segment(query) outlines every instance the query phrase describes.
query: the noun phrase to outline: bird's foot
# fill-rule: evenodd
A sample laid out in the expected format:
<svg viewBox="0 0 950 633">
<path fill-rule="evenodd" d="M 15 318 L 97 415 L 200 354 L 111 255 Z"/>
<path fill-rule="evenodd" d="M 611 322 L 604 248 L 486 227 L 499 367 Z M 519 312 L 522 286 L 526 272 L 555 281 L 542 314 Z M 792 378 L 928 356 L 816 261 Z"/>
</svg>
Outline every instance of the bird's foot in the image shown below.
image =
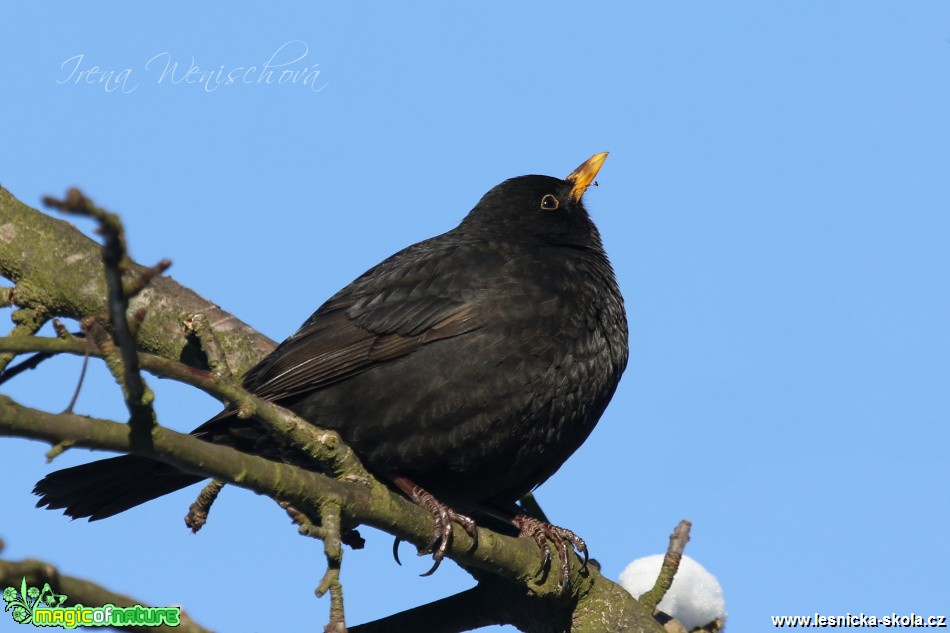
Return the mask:
<svg viewBox="0 0 950 633">
<path fill-rule="evenodd" d="M 583 555 L 582 561 L 585 570 L 589 559 L 589 554 L 585 541 L 570 530 L 546 523 L 535 518 L 525 515 L 517 515 L 511 520 L 519 530 L 519 536 L 531 537 L 541 550 L 543 554 L 543 561 L 534 575 L 540 576 L 550 569 L 552 552 L 551 543 L 555 546 L 558 552 L 560 567 L 560 574 L 558 588 L 558 593 L 563 595 L 569 583 L 570 565 L 569 555 L 571 548 Z"/>
<path fill-rule="evenodd" d="M 460 525 L 473 540 L 472 550 L 477 546 L 477 526 L 474 520 L 467 516 L 457 512 L 442 502 L 435 498 L 432 494 L 406 478 L 401 476 L 394 478 L 394 482 L 413 502 L 431 513 L 435 521 L 435 527 L 432 539 L 426 548 L 420 550 L 420 554 L 431 553 L 434 561 L 433 567 L 420 576 L 429 576 L 437 570 L 445 556 L 452 541 L 453 531 L 453 523 Z M 401 564 L 398 557 L 398 546 L 401 540 L 397 537 L 394 543 L 393 552 L 396 562 Z"/>
</svg>

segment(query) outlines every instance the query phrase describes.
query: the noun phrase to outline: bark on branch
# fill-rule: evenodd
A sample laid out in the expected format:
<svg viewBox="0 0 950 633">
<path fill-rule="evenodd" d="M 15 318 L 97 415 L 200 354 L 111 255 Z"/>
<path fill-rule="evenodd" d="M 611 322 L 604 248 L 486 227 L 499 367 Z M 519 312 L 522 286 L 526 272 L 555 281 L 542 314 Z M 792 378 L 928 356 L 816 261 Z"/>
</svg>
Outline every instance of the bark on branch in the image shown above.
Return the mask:
<svg viewBox="0 0 950 633">
<path fill-rule="evenodd" d="M 47 315 L 79 319 L 85 316 L 104 314 L 108 311 L 106 285 L 99 245 L 76 229 L 72 224 L 46 215 L 20 202 L 7 190 L 0 186 L 0 274 L 14 283 L 14 288 L 4 290 L 6 295 L 1 304 L 37 309 Z M 139 349 L 170 359 L 176 359 L 196 367 L 206 366 L 196 338 L 187 334 L 180 321 L 182 314 L 204 313 L 219 339 L 228 365 L 239 377 L 275 347 L 275 343 L 211 302 L 166 276 L 156 278 L 129 303 L 132 312 L 147 306 L 147 314 L 138 331 L 137 340 Z M 139 276 L 145 268 L 133 263 L 130 273 Z"/>
</svg>

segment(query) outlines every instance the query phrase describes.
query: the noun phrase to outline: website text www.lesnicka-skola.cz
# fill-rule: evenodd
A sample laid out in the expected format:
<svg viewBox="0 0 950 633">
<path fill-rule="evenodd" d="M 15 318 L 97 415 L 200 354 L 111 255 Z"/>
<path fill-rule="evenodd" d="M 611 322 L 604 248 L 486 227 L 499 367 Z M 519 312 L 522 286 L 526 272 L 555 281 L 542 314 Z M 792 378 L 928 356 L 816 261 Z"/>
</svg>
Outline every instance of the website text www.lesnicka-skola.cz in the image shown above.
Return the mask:
<svg viewBox="0 0 950 633">
<path fill-rule="evenodd" d="M 816 613 L 812 615 L 775 615 L 771 616 L 772 624 L 774 628 L 845 628 L 849 627 L 858 628 L 947 628 L 947 616 L 939 615 L 932 615 L 926 616 L 913 613 L 906 615 L 901 615 L 894 613 L 887 615 L 871 615 L 862 613 L 831 616 Z"/>
</svg>

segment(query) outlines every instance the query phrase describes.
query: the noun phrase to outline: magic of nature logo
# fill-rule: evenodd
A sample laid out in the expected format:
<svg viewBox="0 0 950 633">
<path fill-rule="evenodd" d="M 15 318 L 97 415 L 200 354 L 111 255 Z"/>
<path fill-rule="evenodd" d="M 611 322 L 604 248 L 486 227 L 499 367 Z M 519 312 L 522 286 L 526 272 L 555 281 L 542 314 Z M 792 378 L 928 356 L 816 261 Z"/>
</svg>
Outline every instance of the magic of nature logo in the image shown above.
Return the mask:
<svg viewBox="0 0 950 633">
<path fill-rule="evenodd" d="M 180 607 L 147 607 L 140 605 L 125 607 L 118 607 L 112 604 L 107 604 L 97 607 L 89 607 L 79 604 L 63 606 L 67 598 L 66 594 L 57 594 L 48 583 L 44 583 L 42 589 L 34 586 L 28 586 L 24 576 L 19 588 L 11 586 L 5 588 L 1 594 L 6 605 L 4 611 L 10 611 L 15 622 L 37 626 L 51 626 L 72 629 L 78 626 L 104 626 L 115 627 L 146 626 L 151 627 L 163 625 L 174 627 L 180 624 Z"/>
</svg>

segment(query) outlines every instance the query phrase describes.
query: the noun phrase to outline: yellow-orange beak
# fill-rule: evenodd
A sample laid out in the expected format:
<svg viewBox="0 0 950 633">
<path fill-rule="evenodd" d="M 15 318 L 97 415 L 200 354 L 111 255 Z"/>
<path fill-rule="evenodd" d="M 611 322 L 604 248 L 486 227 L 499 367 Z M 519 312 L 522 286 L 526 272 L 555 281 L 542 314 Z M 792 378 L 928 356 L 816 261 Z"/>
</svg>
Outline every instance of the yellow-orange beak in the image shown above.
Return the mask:
<svg viewBox="0 0 950 633">
<path fill-rule="evenodd" d="M 607 152 L 603 152 L 594 155 L 574 170 L 565 180 L 575 183 L 569 195 L 574 202 L 579 201 L 589 186 L 593 181 L 600 169 L 608 154 Z"/>
</svg>

